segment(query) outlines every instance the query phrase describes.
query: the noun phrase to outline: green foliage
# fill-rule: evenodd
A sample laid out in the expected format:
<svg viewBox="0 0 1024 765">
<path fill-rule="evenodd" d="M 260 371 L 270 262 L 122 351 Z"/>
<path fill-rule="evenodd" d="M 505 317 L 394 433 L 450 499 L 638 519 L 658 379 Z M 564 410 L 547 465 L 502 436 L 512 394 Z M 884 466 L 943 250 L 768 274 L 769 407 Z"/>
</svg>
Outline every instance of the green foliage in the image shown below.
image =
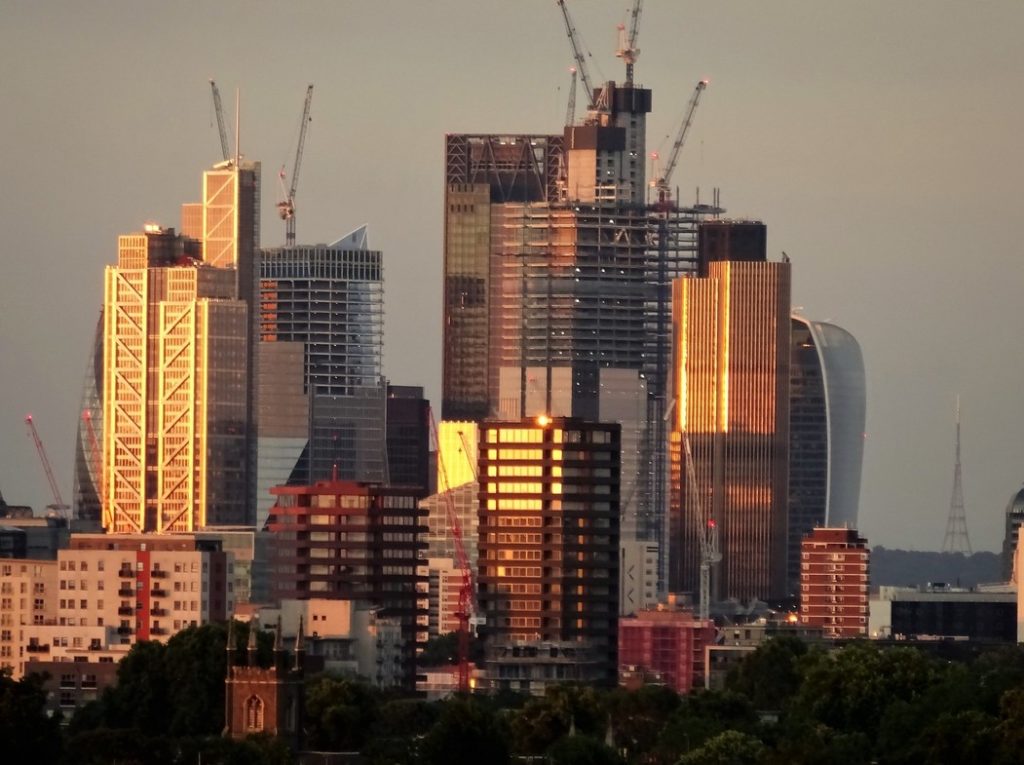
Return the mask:
<svg viewBox="0 0 1024 765">
<path fill-rule="evenodd" d="M 420 748 L 420 762 L 424 765 L 478 765 L 483 762 L 492 765 L 506 765 L 510 760 L 507 730 L 495 710 L 483 700 L 471 698 L 457 698 L 444 702 L 437 722 L 423 739 Z"/>
<path fill-rule="evenodd" d="M 742 662 L 728 677 L 726 687 L 747 697 L 757 710 L 780 710 L 801 686 L 800 660 L 809 652 L 806 643 L 793 636 L 779 636 L 770 639 Z"/>
<path fill-rule="evenodd" d="M 664 686 L 645 686 L 632 692 L 617 688 L 608 695 L 606 703 L 612 722 L 616 747 L 626 750 L 631 758 L 639 758 L 653 751 L 666 724 L 681 703 L 679 695 Z"/>
<path fill-rule="evenodd" d="M 50 718 L 45 711 L 46 694 L 43 688 L 43 676 L 31 675 L 18 681 L 13 680 L 6 674 L 0 674 L 0 740 L 2 748 L 2 759 L 7 763 L 31 763 L 54 762 L 59 758 L 61 743 L 59 718 Z"/>
<path fill-rule="evenodd" d="M 757 765 L 766 761 L 767 749 L 757 737 L 734 730 L 728 730 L 710 739 L 700 747 L 680 757 L 678 761 L 679 765 Z"/>
<path fill-rule="evenodd" d="M 360 751 L 365 744 L 377 715 L 379 694 L 370 686 L 354 680 L 333 678 L 329 676 L 320 676 L 307 684 L 306 694 L 307 743 L 311 749 L 326 751 Z"/>
<path fill-rule="evenodd" d="M 707 741 L 729 731 L 748 733 L 752 734 L 758 728 L 758 717 L 751 703 L 745 696 L 732 692 L 699 691 L 685 698 L 669 719 L 663 730 L 656 747 L 661 761 L 672 761 L 680 753 L 692 751 L 703 746 Z"/>
<path fill-rule="evenodd" d="M 607 721 L 607 714 L 602 699 L 596 689 L 589 686 L 561 685 L 548 688 L 544 697 L 529 699 L 511 718 L 512 743 L 515 752 L 523 754 L 541 755 L 556 741 L 569 733 L 572 726 L 578 732 L 596 737 L 603 737 Z"/>
<path fill-rule="evenodd" d="M 552 765 L 620 765 L 623 761 L 616 751 L 605 744 L 589 736 L 577 735 L 563 737 L 548 749 L 548 762 Z"/>
</svg>

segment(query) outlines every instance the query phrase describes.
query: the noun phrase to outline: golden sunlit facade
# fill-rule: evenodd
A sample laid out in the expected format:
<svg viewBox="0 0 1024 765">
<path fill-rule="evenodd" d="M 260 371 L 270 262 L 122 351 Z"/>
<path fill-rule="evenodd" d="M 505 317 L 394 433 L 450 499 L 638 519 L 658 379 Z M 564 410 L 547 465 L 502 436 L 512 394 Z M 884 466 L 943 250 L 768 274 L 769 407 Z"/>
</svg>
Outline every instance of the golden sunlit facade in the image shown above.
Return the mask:
<svg viewBox="0 0 1024 765">
<path fill-rule="evenodd" d="M 723 559 L 714 572 L 713 587 L 716 598 L 775 598 L 785 594 L 786 532 L 789 413 L 790 264 L 786 263 L 722 261 L 709 263 L 707 277 L 682 277 L 673 284 L 674 407 L 670 448 L 670 589 L 697 592 L 700 560 L 698 533 L 702 527 L 689 498 L 682 444 L 682 433 L 688 433 L 704 518 L 709 516 L 717 525 Z"/>
<path fill-rule="evenodd" d="M 104 315 L 103 527 L 113 533 L 190 532 L 209 524 L 245 521 L 247 310 L 245 303 L 235 299 L 235 269 L 208 268 L 199 262 L 199 242 L 152 225 L 145 232 L 120 237 L 118 265 L 106 269 Z"/>
<path fill-rule="evenodd" d="M 542 418 L 481 422 L 478 593 L 479 608 L 495 644 L 547 641 L 581 642 L 607 657 L 609 677 L 614 677 L 617 643 L 620 456 L 620 427 L 616 424 L 598 424 L 565 417 Z"/>
</svg>

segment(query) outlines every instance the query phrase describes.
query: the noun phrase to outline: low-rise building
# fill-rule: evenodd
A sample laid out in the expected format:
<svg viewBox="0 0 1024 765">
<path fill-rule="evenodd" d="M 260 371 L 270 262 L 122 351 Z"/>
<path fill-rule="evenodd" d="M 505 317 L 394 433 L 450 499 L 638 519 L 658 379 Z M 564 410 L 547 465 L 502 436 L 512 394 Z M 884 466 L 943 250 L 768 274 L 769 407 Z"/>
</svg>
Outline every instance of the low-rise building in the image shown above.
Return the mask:
<svg viewBox="0 0 1024 765">
<path fill-rule="evenodd" d="M 914 588 L 882 586 L 877 596 L 870 601 L 869 633 L 872 638 L 911 640 L 962 640 L 1013 643 L 1018 641 L 1016 585 L 1006 585 L 972 588 L 956 588 L 941 583 Z"/>
<path fill-rule="evenodd" d="M 866 636 L 868 627 L 869 551 L 866 540 L 860 537 L 854 528 L 816 528 L 803 538 L 801 549 L 800 591 L 800 619 L 804 625 L 820 627 L 827 638 L 852 638 Z"/>
<path fill-rule="evenodd" d="M 681 694 L 689 693 L 692 689 L 703 685 L 705 648 L 714 643 L 716 631 L 712 620 L 699 620 L 691 611 L 676 608 L 672 604 L 655 610 L 640 610 L 634 616 L 619 619 L 619 682 L 628 687 L 636 687 L 645 683 L 662 684 Z"/>
</svg>

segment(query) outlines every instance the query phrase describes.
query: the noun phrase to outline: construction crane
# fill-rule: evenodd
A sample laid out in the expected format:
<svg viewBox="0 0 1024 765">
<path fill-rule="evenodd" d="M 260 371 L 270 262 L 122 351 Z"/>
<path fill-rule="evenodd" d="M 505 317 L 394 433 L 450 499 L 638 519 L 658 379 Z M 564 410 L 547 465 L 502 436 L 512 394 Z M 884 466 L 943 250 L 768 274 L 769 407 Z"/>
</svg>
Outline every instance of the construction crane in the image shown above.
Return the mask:
<svg viewBox="0 0 1024 765">
<path fill-rule="evenodd" d="M 457 564 L 461 573 L 461 580 L 456 615 L 458 626 L 457 657 L 458 670 L 457 689 L 459 693 L 468 693 L 470 689 L 469 666 L 468 654 L 469 650 L 470 616 L 473 609 L 473 584 L 471 567 L 463 545 L 461 528 L 456 511 L 451 487 L 440 444 L 436 421 L 431 407 L 429 411 L 430 427 L 436 453 L 438 467 L 443 484 L 448 489 L 442 493 L 447 519 L 455 545 Z M 465 451 L 465 435 L 460 432 Z"/>
<path fill-rule="evenodd" d="M 214 80 L 211 79 L 210 82 L 218 127 L 223 157 L 224 161 L 230 161 L 231 157 L 231 152 L 224 118 L 221 98 L 219 90 Z"/>
<path fill-rule="evenodd" d="M 286 224 L 286 246 L 293 246 L 295 242 L 295 210 L 294 203 L 303 153 L 307 127 L 310 120 L 310 111 L 313 88 L 311 83 L 307 88 L 295 159 L 292 171 L 291 182 L 283 200 L 277 204 L 280 217 Z M 279 174 L 282 190 L 284 192 L 286 173 L 283 165 Z"/>
<path fill-rule="evenodd" d="M 722 557 L 719 549 L 717 524 L 710 511 L 705 514 L 697 484 L 693 458 L 688 434 L 683 431 L 682 436 L 686 466 L 688 491 L 692 505 L 700 551 L 699 616 L 700 620 L 707 620 L 710 615 L 710 589 L 711 567 L 721 561 Z"/>
<path fill-rule="evenodd" d="M 659 201 L 667 201 L 670 197 L 670 181 L 678 160 L 681 150 L 684 145 L 702 94 L 708 84 L 708 79 L 703 79 L 698 82 L 687 107 L 685 116 L 671 150 L 663 172 L 655 183 L 659 196 Z"/>
<path fill-rule="evenodd" d="M 579 74 L 583 84 L 588 101 L 588 108 L 595 109 L 598 99 L 586 66 L 586 61 L 581 49 L 579 38 L 564 0 L 556 0 L 561 10 Z"/>
<path fill-rule="evenodd" d="M 570 67 L 571 79 L 565 122 L 565 126 L 573 125 L 575 121 L 576 103 L 577 77 L 577 67 Z"/>
<path fill-rule="evenodd" d="M 101 507 L 105 507 L 105 477 L 102 468 L 102 451 L 92 423 L 92 415 L 90 409 L 85 409 L 82 413 L 82 419 L 85 425 L 90 444 L 90 448 L 92 453 L 92 462 L 91 467 L 99 482 L 99 494 Z"/>
<path fill-rule="evenodd" d="M 626 65 L 626 74 L 625 83 L 630 86 L 633 82 L 634 65 L 641 51 L 636 46 L 640 19 L 642 11 L 642 0 L 635 0 L 631 10 L 629 34 L 627 38 L 625 24 L 619 24 L 619 47 L 615 56 L 622 58 Z"/>
<path fill-rule="evenodd" d="M 69 506 L 65 504 L 60 492 L 49 460 L 31 415 L 27 415 L 25 419 L 28 433 L 33 440 L 50 487 L 54 502 L 46 507 L 65 517 Z"/>
</svg>

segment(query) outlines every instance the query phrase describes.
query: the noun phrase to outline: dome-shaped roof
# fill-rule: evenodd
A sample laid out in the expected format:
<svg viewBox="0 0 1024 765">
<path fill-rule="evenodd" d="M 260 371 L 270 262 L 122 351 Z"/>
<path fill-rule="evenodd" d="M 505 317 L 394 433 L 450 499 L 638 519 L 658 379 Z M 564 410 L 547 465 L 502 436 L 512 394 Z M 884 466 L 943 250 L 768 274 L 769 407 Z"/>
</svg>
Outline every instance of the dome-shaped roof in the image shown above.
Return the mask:
<svg viewBox="0 0 1024 765">
<path fill-rule="evenodd" d="M 1024 486 L 1011 497 L 1006 510 L 1006 516 L 1013 516 L 1024 517 Z"/>
</svg>

